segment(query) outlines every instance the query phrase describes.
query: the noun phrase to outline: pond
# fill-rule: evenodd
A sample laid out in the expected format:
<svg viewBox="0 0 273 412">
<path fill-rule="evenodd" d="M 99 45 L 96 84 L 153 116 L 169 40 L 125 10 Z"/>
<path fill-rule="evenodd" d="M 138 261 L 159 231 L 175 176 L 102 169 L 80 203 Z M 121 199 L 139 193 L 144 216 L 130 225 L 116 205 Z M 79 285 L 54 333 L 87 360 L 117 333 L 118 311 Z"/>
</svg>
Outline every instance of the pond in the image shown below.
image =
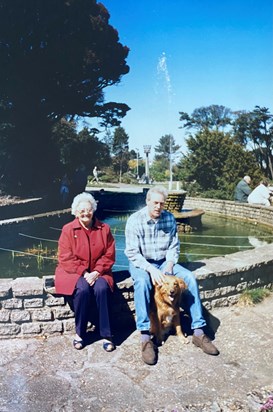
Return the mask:
<svg viewBox="0 0 273 412">
<path fill-rule="evenodd" d="M 202 216 L 202 228 L 195 232 L 184 234 L 179 234 L 181 245 L 180 263 L 192 262 L 216 256 L 220 256 L 240 251 L 249 249 L 273 242 L 273 232 L 262 227 L 251 224 L 206 214 Z M 25 276 L 36 276 L 40 277 L 53 274 L 57 263 L 57 251 L 58 239 L 61 231 L 61 227 L 48 226 L 38 232 L 40 234 L 27 232 L 18 234 L 21 244 L 13 249 L 4 249 L 3 247 L 0 251 L 0 278 L 13 278 Z M 115 271 L 128 269 L 128 262 L 124 252 L 125 243 L 124 230 L 128 214 L 108 215 L 103 220 L 110 225 L 116 242 L 116 263 L 113 269 Z"/>
</svg>

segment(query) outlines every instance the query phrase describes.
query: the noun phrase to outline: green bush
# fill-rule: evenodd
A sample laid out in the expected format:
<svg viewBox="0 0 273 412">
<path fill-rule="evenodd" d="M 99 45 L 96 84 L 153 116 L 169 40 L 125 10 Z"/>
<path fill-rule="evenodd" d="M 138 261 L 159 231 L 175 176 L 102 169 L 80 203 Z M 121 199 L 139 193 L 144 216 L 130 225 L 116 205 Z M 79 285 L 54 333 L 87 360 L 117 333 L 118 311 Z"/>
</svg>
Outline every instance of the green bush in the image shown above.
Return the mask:
<svg viewBox="0 0 273 412">
<path fill-rule="evenodd" d="M 248 289 L 244 290 L 239 299 L 239 303 L 240 303 L 246 306 L 250 306 L 261 302 L 268 296 L 271 294 L 270 290 L 263 288 L 257 288 L 255 289 Z"/>
</svg>

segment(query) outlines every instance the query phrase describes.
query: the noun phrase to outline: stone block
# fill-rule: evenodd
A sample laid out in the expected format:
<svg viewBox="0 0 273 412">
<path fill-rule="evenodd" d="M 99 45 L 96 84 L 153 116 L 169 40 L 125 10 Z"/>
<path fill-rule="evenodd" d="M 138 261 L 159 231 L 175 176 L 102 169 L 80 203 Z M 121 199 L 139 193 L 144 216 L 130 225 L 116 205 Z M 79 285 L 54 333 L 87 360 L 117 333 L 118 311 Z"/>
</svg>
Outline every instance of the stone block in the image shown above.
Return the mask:
<svg viewBox="0 0 273 412">
<path fill-rule="evenodd" d="M 123 292 L 122 295 L 125 300 L 128 300 L 130 296 L 129 292 Z"/>
<path fill-rule="evenodd" d="M 208 310 L 211 310 L 212 307 L 211 302 L 206 301 L 202 303 L 204 307 Z"/>
<path fill-rule="evenodd" d="M 12 287 L 13 295 L 16 297 L 33 296 L 42 296 L 43 294 L 43 280 L 37 277 L 21 277 L 23 278 L 18 278 L 12 281 Z"/>
<path fill-rule="evenodd" d="M 63 331 L 63 323 L 61 322 L 51 322 L 47 323 L 41 324 L 42 332 L 45 334 L 51 334 L 62 333 Z"/>
<path fill-rule="evenodd" d="M 12 286 L 11 287 L 13 279 L 10 279 L 6 278 L 8 279 L 0 279 L 0 298 L 6 298 L 10 296 L 11 296 Z"/>
<path fill-rule="evenodd" d="M 220 294 L 223 296 L 227 295 L 235 291 L 236 287 L 235 289 L 235 286 L 226 286 L 221 288 L 220 289 Z"/>
<path fill-rule="evenodd" d="M 54 277 L 55 276 L 43 276 L 43 280 L 44 286 L 45 289 L 54 287 L 55 286 Z"/>
<path fill-rule="evenodd" d="M 36 335 L 41 333 L 41 327 L 39 323 L 25 323 L 27 324 L 22 324 L 21 329 L 23 335 Z"/>
<path fill-rule="evenodd" d="M 48 293 L 55 294 L 55 285 L 54 276 L 43 276 L 43 284 L 44 290 Z"/>
<path fill-rule="evenodd" d="M 2 301 L 2 308 L 9 309 L 19 309 L 23 308 L 23 303 L 22 299 L 12 298 L 11 299 L 7 299 L 9 300 Z"/>
<path fill-rule="evenodd" d="M 31 320 L 30 314 L 28 311 L 24 310 L 14 310 L 12 311 L 10 316 L 11 322 L 17 323 L 28 322 Z"/>
<path fill-rule="evenodd" d="M 31 299 L 24 299 L 24 307 L 27 308 L 36 308 L 43 307 L 43 299 L 41 298 L 35 298 Z"/>
<path fill-rule="evenodd" d="M 131 302 L 127 302 L 126 307 L 124 304 L 124 307 L 128 308 L 126 309 L 127 311 L 129 306 L 130 311 L 134 312 L 135 310 L 135 306 L 134 301 L 129 301 Z"/>
<path fill-rule="evenodd" d="M 6 310 L 1 310 L 0 313 L 0 321 L 1 323 L 5 323 L 10 321 L 10 311 Z"/>
<path fill-rule="evenodd" d="M 241 294 L 237 294 L 237 295 L 230 296 L 226 299 L 228 299 L 228 306 L 230 306 L 236 304 L 238 302 L 240 295 Z"/>
<path fill-rule="evenodd" d="M 74 317 L 74 313 L 67 305 L 66 307 L 62 307 L 54 308 L 54 311 L 53 309 L 55 319 L 65 319 Z"/>
<path fill-rule="evenodd" d="M 9 324 L 0 324 L 0 338 L 3 337 L 10 337 L 14 336 L 14 337 L 20 334 L 21 328 L 19 325 Z"/>
<path fill-rule="evenodd" d="M 211 302 L 211 307 L 213 308 L 220 307 L 224 307 L 229 306 L 229 303 L 228 298 L 218 298 L 220 299 L 216 299 L 212 301 Z"/>
<path fill-rule="evenodd" d="M 68 320 L 64 320 L 63 323 L 64 331 L 67 332 L 75 332 L 75 323 L 74 319 L 70 319 Z"/>
<path fill-rule="evenodd" d="M 217 288 L 213 290 L 208 290 L 204 292 L 205 299 L 209 299 L 218 297 L 219 295 L 220 297 L 220 290 L 221 289 Z"/>
<path fill-rule="evenodd" d="M 205 292 L 204 291 L 200 291 L 199 294 L 201 300 L 205 299 Z M 183 300 L 183 297 L 182 298 Z"/>
<path fill-rule="evenodd" d="M 35 321 L 51 321 L 53 316 L 51 310 L 41 309 L 43 310 L 33 310 L 31 314 L 32 320 Z"/>
<path fill-rule="evenodd" d="M 246 289 L 247 287 L 247 282 L 244 282 L 237 284 L 236 289 L 237 292 L 240 292 Z"/>
<path fill-rule="evenodd" d="M 53 296 L 50 294 L 48 294 L 46 299 L 45 300 L 45 305 L 50 306 L 58 306 L 65 305 L 65 300 L 63 296 L 61 297 L 57 297 Z"/>
<path fill-rule="evenodd" d="M 133 282 L 131 277 L 128 277 L 128 278 L 124 280 L 117 283 L 118 289 L 120 290 L 124 289 L 133 290 Z"/>
</svg>

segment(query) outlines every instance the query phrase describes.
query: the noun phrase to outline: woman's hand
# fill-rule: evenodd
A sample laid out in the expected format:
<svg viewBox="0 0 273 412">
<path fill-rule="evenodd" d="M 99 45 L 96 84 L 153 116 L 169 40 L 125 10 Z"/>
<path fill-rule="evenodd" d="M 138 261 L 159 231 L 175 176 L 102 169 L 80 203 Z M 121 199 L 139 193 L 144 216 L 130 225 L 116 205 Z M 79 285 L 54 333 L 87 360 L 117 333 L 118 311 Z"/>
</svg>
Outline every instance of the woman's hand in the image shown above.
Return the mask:
<svg viewBox="0 0 273 412">
<path fill-rule="evenodd" d="M 93 271 L 91 272 L 85 272 L 84 277 L 91 287 L 92 286 L 93 286 L 99 276 L 99 272 L 97 271 Z"/>
</svg>

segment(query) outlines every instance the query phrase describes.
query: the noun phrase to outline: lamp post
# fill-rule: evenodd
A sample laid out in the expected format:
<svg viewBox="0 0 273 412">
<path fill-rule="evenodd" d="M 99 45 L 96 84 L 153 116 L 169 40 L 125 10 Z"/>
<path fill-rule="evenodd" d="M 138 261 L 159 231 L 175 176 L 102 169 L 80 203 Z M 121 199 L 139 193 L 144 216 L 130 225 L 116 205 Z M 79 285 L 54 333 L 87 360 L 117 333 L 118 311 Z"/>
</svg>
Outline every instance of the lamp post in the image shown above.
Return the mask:
<svg viewBox="0 0 273 412">
<path fill-rule="evenodd" d="M 149 183 L 149 154 L 151 150 L 151 145 L 145 145 L 143 146 L 144 148 L 144 152 L 146 155 L 145 171 L 146 179 L 146 183 Z"/>
<path fill-rule="evenodd" d="M 172 190 L 173 175 L 172 172 L 172 145 L 173 139 L 171 134 L 169 137 L 169 168 L 170 179 L 169 180 L 169 190 Z"/>
<path fill-rule="evenodd" d="M 136 161 L 137 159 L 137 181 L 139 178 L 139 149 L 138 148 L 134 149 L 136 150 L 137 157 Z"/>
</svg>

